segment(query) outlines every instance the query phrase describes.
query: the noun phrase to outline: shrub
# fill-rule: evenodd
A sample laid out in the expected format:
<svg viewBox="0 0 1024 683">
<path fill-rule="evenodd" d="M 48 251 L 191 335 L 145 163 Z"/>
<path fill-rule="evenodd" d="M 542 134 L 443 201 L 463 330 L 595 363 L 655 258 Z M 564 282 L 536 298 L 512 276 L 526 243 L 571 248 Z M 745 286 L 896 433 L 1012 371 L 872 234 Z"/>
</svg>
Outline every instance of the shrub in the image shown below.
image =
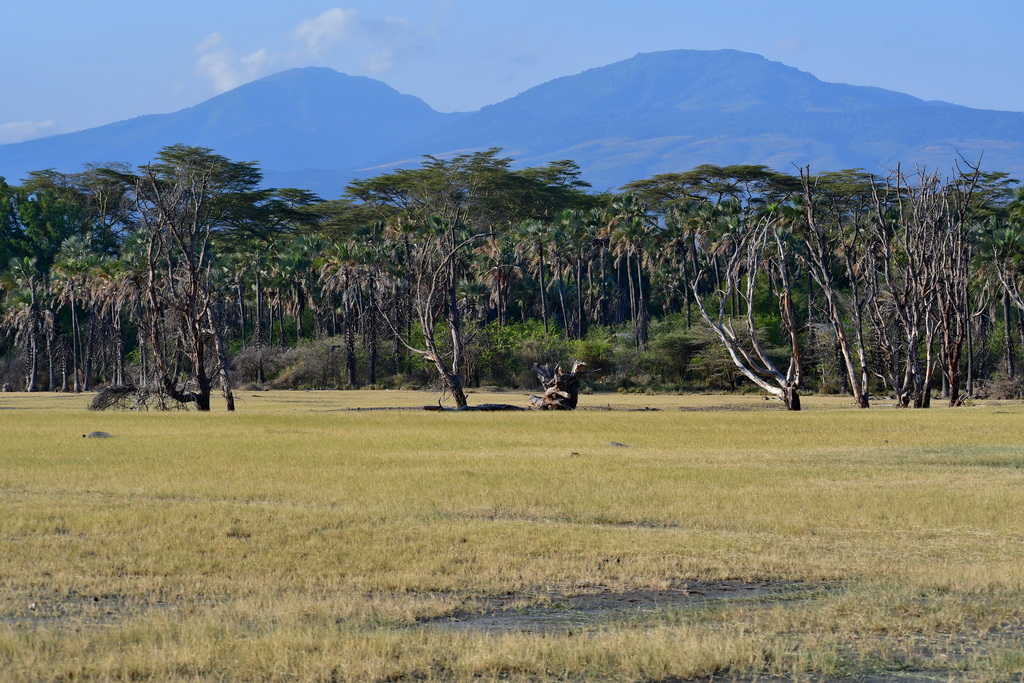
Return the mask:
<svg viewBox="0 0 1024 683">
<path fill-rule="evenodd" d="M 977 381 L 974 391 L 975 398 L 1002 400 L 1007 399 L 1018 399 L 1024 397 L 1024 377 L 1017 376 L 1013 378 L 998 376 L 984 381 Z"/>
<path fill-rule="evenodd" d="M 515 323 L 501 326 L 496 323 L 490 323 L 482 327 L 476 338 L 478 373 L 483 383 L 495 385 L 522 388 L 534 387 L 536 380 L 532 369 L 534 363 L 546 363 L 564 360 L 568 352 L 567 342 L 559 333 L 544 335 L 542 324 L 536 320 L 523 323 Z"/>
<path fill-rule="evenodd" d="M 611 339 L 588 336 L 588 339 L 570 341 L 567 345 L 571 357 L 586 363 L 589 370 L 596 371 L 598 377 L 615 372 L 615 349 Z"/>
<path fill-rule="evenodd" d="M 240 385 L 257 385 L 273 380 L 284 367 L 286 351 L 280 347 L 272 346 L 262 346 L 258 347 L 250 346 L 237 353 L 232 360 L 232 364 L 234 372 L 233 381 Z"/>
<path fill-rule="evenodd" d="M 316 389 L 339 388 L 343 386 L 342 370 L 343 362 L 341 346 L 332 342 L 337 340 L 327 339 L 306 343 L 301 346 L 287 350 L 280 359 L 283 365 L 282 369 L 272 382 L 273 388 L 305 388 Z"/>
<path fill-rule="evenodd" d="M 641 363 L 644 369 L 651 374 L 659 376 L 663 382 L 679 382 L 686 381 L 692 359 L 705 347 L 703 342 L 684 330 L 673 330 L 653 337 L 648 350 L 641 359 Z"/>
</svg>

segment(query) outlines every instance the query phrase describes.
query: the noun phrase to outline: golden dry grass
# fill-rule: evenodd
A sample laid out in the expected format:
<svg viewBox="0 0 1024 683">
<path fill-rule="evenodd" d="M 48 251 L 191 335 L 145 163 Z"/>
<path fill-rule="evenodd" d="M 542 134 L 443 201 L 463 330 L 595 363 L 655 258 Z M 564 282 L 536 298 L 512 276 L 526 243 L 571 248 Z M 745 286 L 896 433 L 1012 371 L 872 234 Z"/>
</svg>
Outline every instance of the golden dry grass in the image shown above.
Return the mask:
<svg viewBox="0 0 1024 683">
<path fill-rule="evenodd" d="M 856 411 L 844 399 L 809 397 L 803 413 L 787 414 L 775 403 L 744 396 L 585 396 L 576 413 L 434 413 L 412 410 L 351 410 L 356 407 L 420 406 L 437 402 L 431 393 L 365 392 L 242 392 L 238 412 L 90 413 L 87 396 L 0 395 L 0 678 L 7 680 L 104 679 L 352 680 L 501 678 L 650 680 L 721 675 L 839 676 L 902 671 L 953 678 L 1003 680 L 1024 668 L 1024 443 L 1020 428 L 1024 406 L 1010 403 L 958 409 Z M 494 596 L 511 596 L 521 608 L 549 604 L 552 596 L 681 588 L 724 579 L 776 583 L 781 591 L 756 599 L 710 601 L 596 618 L 582 633 L 454 630 L 435 625 L 485 611 Z M 526 403 L 522 395 L 478 394 L 471 402 Z M 114 439 L 82 439 L 92 430 L 111 432 Z"/>
</svg>

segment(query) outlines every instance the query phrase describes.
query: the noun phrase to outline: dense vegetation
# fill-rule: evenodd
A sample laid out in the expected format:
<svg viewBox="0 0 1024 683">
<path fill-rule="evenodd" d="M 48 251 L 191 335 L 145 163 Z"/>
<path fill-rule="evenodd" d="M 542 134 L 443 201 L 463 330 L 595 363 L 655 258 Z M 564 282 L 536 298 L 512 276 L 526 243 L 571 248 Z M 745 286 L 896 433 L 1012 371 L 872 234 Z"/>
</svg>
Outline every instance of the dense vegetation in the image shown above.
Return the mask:
<svg viewBox="0 0 1024 683">
<path fill-rule="evenodd" d="M 0 382 L 15 390 L 77 391 L 106 386 L 130 387 L 133 400 L 208 407 L 215 385 L 232 408 L 232 387 L 399 387 L 436 383 L 464 406 L 466 385 L 533 386 L 532 363 L 577 358 L 589 364 L 595 387 L 625 390 L 734 390 L 755 384 L 799 410 L 801 392 L 848 392 L 864 408 L 879 392 L 894 396 L 901 406 L 927 407 L 934 393 L 957 405 L 978 394 L 1017 395 L 1021 389 L 1019 361 L 1024 332 L 1021 259 L 1024 254 L 1024 195 L 1014 179 L 961 164 L 949 178 L 920 171 L 877 177 L 859 170 L 788 175 L 760 166 L 706 166 L 629 183 L 620 194 L 592 193 L 570 160 L 517 171 L 499 149 L 436 160 L 351 183 L 342 200 L 326 201 L 300 189 L 263 190 L 257 165 L 228 160 L 207 149 L 173 145 L 144 167 L 94 166 L 76 174 L 36 172 L 18 186 L 0 181 L 0 249 L 3 339 L 0 343 Z"/>
</svg>

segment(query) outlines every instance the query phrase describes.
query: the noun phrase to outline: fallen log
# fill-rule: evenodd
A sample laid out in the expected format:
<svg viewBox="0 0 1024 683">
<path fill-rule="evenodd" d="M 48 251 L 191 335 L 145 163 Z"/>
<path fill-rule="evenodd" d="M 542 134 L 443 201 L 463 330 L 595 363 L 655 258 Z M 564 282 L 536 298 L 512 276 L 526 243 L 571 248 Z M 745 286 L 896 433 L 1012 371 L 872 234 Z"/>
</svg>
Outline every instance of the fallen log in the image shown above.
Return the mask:
<svg viewBox="0 0 1024 683">
<path fill-rule="evenodd" d="M 423 407 L 424 410 L 431 411 L 456 412 L 474 412 L 481 411 L 485 412 L 508 411 L 522 411 L 527 410 L 526 408 L 509 404 L 482 404 L 478 405 L 472 405 L 459 408 L 451 408 L 438 405 L 428 405 Z"/>
</svg>

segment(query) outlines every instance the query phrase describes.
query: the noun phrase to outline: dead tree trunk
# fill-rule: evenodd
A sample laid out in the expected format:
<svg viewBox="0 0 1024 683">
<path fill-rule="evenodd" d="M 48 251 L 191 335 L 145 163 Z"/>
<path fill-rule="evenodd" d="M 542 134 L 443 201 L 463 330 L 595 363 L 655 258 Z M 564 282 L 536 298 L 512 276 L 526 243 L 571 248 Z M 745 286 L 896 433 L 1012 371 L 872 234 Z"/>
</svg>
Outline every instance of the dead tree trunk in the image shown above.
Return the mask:
<svg viewBox="0 0 1024 683">
<path fill-rule="evenodd" d="M 581 369 L 587 365 L 581 361 L 575 361 L 570 372 L 566 373 L 559 362 L 553 369 L 548 365 L 534 365 L 533 369 L 537 374 L 546 392 L 541 396 L 531 395 L 530 400 L 535 409 L 546 410 L 573 410 L 577 407 Z"/>
<path fill-rule="evenodd" d="M 211 304 L 207 300 L 207 320 L 209 324 L 209 331 L 212 335 L 215 343 L 215 348 L 219 363 L 218 375 L 220 380 L 222 395 L 225 400 L 226 410 L 230 412 L 236 410 L 230 373 L 230 362 L 228 350 L 220 327 L 215 320 Z"/>
</svg>

